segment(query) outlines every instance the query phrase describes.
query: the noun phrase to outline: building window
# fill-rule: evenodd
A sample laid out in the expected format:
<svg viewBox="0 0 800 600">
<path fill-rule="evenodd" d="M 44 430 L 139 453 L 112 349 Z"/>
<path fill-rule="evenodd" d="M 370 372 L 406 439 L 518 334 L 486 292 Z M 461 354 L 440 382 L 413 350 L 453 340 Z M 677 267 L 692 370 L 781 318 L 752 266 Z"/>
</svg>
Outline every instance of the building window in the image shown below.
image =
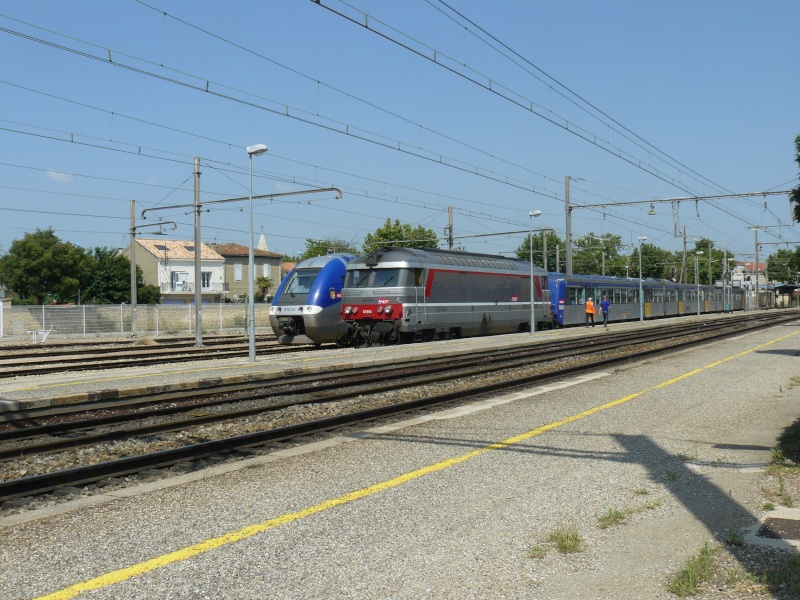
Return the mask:
<svg viewBox="0 0 800 600">
<path fill-rule="evenodd" d="M 266 264 L 263 264 L 263 277 L 268 278 L 270 277 L 271 273 L 271 266 L 272 265 L 264 263 Z"/>
<path fill-rule="evenodd" d="M 202 289 L 207 289 L 211 287 L 211 272 L 202 272 L 201 275 L 201 281 Z"/>
<path fill-rule="evenodd" d="M 174 292 L 186 292 L 191 291 L 189 284 L 188 277 L 188 273 L 184 272 L 172 271 L 171 274 L 171 290 Z"/>
<path fill-rule="evenodd" d="M 235 281 L 242 281 L 242 264 L 237 262 L 234 266 L 234 277 Z"/>
</svg>

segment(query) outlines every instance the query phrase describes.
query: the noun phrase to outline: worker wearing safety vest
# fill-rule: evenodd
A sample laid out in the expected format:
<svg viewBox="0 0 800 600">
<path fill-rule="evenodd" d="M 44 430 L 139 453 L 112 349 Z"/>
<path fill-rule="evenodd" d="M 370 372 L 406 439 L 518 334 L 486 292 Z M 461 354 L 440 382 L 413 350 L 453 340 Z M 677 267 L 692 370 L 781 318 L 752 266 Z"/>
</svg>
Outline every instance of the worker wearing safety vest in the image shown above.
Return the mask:
<svg viewBox="0 0 800 600">
<path fill-rule="evenodd" d="M 593 328 L 595 325 L 595 310 L 594 303 L 592 298 L 587 298 L 585 306 L 586 318 L 585 323 L 587 328 L 589 325 L 590 320 Z"/>
</svg>

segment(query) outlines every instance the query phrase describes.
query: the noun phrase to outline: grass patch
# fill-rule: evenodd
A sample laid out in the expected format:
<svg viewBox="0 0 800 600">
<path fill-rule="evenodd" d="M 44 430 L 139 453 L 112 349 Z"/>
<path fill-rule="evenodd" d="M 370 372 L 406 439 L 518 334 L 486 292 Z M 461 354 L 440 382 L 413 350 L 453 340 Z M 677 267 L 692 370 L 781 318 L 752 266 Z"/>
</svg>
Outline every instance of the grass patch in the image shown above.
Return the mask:
<svg viewBox="0 0 800 600">
<path fill-rule="evenodd" d="M 702 582 L 709 578 L 712 572 L 716 550 L 706 542 L 698 555 L 689 560 L 686 567 L 672 577 L 669 582 L 668 587 L 669 591 L 681 597 L 688 597 L 696 594 L 699 586 Z"/>
<path fill-rule="evenodd" d="M 727 530 L 725 538 L 725 542 L 730 545 L 739 546 L 743 545 L 743 535 L 738 531 L 731 526 Z"/>
<path fill-rule="evenodd" d="M 546 557 L 547 551 L 545 547 L 536 545 L 528 549 L 528 557 L 535 559 L 542 559 Z"/>
<path fill-rule="evenodd" d="M 786 457 L 779 445 L 771 448 L 771 464 L 783 464 L 786 459 Z"/>
<path fill-rule="evenodd" d="M 598 525 L 601 529 L 605 529 L 615 525 L 626 523 L 627 514 L 623 512 L 615 509 L 609 509 L 605 514 L 598 518 Z"/>
<path fill-rule="evenodd" d="M 678 478 L 678 473 L 674 471 L 667 471 L 666 475 L 669 481 L 676 481 Z"/>
<path fill-rule="evenodd" d="M 767 511 L 771 511 L 775 509 L 775 505 L 771 502 L 765 502 L 762 507 L 763 510 Z"/>
<path fill-rule="evenodd" d="M 634 494 L 637 495 L 648 495 L 650 492 L 645 488 L 638 488 L 634 490 Z"/>
<path fill-rule="evenodd" d="M 650 510 L 654 509 L 663 505 L 663 500 L 659 498 L 656 498 L 651 501 L 645 504 L 643 508 Z"/>
<path fill-rule="evenodd" d="M 583 540 L 578 532 L 577 527 L 571 526 L 560 526 L 548 536 L 548 540 L 554 543 L 559 551 L 564 554 L 580 552 L 583 550 Z"/>
</svg>

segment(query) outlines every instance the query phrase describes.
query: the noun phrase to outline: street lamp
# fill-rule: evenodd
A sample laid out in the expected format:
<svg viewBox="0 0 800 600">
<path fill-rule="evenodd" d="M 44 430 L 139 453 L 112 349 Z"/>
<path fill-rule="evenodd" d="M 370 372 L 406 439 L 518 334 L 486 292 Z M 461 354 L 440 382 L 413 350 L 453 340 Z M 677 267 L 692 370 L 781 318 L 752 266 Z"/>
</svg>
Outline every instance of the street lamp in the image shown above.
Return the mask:
<svg viewBox="0 0 800 600">
<path fill-rule="evenodd" d="M 253 214 L 252 171 L 252 162 L 253 156 L 258 156 L 268 151 L 268 146 L 261 144 L 246 147 L 250 160 L 249 224 L 248 286 L 248 304 L 249 326 L 249 362 L 253 363 L 256 361 L 255 344 L 254 284 L 255 273 L 254 260 Z"/>
<path fill-rule="evenodd" d="M 645 236 L 639 236 L 638 238 L 639 244 L 638 248 L 639 268 L 639 293 L 640 315 L 640 322 L 643 322 L 644 311 L 643 307 L 644 303 L 643 293 L 642 276 L 642 257 L 641 250 L 642 242 L 648 238 Z"/>
<path fill-rule="evenodd" d="M 703 251 L 696 251 L 695 254 L 695 275 L 697 291 L 697 316 L 700 317 L 700 302 L 701 300 L 700 295 L 699 272 L 699 256 L 703 254 Z"/>
<path fill-rule="evenodd" d="M 530 249 L 529 247 L 530 271 L 530 292 L 531 314 L 530 332 L 532 336 L 535 329 L 535 314 L 534 291 L 534 280 L 532 235 L 533 229 L 532 225 L 534 217 L 538 217 L 543 213 L 539 210 L 529 211 L 529 221 L 530 225 L 529 238 Z"/>
</svg>

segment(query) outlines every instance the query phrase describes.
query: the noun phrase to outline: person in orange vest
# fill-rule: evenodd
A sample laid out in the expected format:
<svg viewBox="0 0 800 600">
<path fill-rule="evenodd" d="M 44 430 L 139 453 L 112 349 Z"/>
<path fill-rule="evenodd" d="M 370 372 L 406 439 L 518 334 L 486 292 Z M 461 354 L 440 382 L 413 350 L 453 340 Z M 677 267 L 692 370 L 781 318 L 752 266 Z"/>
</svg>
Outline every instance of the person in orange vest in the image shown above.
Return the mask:
<svg viewBox="0 0 800 600">
<path fill-rule="evenodd" d="M 589 327 L 590 320 L 593 328 L 595 325 L 595 311 L 594 302 L 591 297 L 587 298 L 585 306 L 586 318 L 586 322 L 585 320 L 586 327 Z"/>
</svg>

